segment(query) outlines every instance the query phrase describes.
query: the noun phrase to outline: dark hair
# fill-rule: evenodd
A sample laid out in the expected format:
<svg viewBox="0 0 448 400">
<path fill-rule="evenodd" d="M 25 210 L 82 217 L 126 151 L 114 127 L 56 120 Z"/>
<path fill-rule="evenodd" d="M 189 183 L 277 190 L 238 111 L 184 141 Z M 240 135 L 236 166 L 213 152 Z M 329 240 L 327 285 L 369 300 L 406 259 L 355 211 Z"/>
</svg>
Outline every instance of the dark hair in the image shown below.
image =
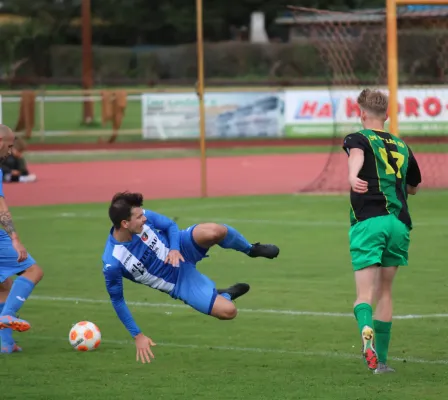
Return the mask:
<svg viewBox="0 0 448 400">
<path fill-rule="evenodd" d="M 122 220 L 129 220 L 131 217 L 132 209 L 136 207 L 142 207 L 143 203 L 143 196 L 141 193 L 119 192 L 113 196 L 109 209 L 109 217 L 113 224 L 116 229 L 120 229 Z"/>
<path fill-rule="evenodd" d="M 14 143 L 14 149 L 15 149 L 20 152 L 24 152 L 25 151 L 27 146 L 25 141 L 21 138 L 20 137 L 16 137 Z"/>
</svg>

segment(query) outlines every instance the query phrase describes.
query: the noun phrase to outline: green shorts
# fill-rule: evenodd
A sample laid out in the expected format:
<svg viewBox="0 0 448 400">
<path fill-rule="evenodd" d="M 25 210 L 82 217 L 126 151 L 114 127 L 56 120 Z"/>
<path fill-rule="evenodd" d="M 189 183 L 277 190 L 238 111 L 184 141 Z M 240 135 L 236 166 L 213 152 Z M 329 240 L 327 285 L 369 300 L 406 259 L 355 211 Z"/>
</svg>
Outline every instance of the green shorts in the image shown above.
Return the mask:
<svg viewBox="0 0 448 400">
<path fill-rule="evenodd" d="M 351 227 L 349 232 L 350 250 L 353 268 L 356 271 L 374 265 L 386 267 L 395 266 L 403 266 L 408 265 L 408 253 L 410 241 L 410 229 L 394 215 L 390 215 L 375 217 L 357 223 Z"/>
</svg>

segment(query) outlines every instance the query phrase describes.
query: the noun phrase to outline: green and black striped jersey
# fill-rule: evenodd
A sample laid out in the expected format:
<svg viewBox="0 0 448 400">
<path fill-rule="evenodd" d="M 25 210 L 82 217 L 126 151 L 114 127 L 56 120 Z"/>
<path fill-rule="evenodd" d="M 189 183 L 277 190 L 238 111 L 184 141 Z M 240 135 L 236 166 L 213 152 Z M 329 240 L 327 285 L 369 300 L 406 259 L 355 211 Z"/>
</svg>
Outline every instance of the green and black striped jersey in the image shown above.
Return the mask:
<svg viewBox="0 0 448 400">
<path fill-rule="evenodd" d="M 351 148 L 363 149 L 364 153 L 364 163 L 357 177 L 368 182 L 368 192 L 363 194 L 356 193 L 351 189 L 350 194 L 351 207 L 350 220 L 352 225 L 359 221 L 378 216 L 393 214 L 404 223 L 412 229 L 412 223 L 407 202 L 407 184 L 416 187 L 421 183 L 421 173 L 417 161 L 408 145 L 401 139 L 389 133 L 382 131 L 365 129 L 344 137 L 343 148 L 349 156 Z"/>
</svg>

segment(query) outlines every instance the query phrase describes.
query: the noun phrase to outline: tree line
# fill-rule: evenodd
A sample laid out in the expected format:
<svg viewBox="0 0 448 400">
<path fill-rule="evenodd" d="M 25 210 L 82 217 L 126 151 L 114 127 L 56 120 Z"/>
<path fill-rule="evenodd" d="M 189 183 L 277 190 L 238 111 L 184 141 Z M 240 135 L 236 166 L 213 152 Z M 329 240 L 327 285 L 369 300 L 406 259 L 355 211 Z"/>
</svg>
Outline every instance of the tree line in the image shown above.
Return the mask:
<svg viewBox="0 0 448 400">
<path fill-rule="evenodd" d="M 93 27 L 93 40 L 94 44 L 121 46 L 150 45 L 169 45 L 195 42 L 196 35 L 196 0 L 93 0 L 91 4 Z M 234 31 L 242 27 L 248 27 L 251 13 L 255 11 L 264 12 L 266 17 L 266 27 L 270 37 L 281 37 L 281 28 L 274 23 L 275 18 L 287 12 L 286 5 L 292 4 L 308 7 L 333 10 L 351 10 L 361 8 L 369 8 L 384 7 L 384 0 L 293 0 L 284 2 L 276 0 L 203 0 L 204 36 L 207 41 L 223 41 L 232 39 Z M 2 12 L 32 18 L 32 26 L 28 28 L 28 35 L 33 34 L 37 40 L 41 36 L 48 37 L 54 44 L 80 44 L 81 37 L 79 22 L 82 0 L 3 0 Z"/>
</svg>

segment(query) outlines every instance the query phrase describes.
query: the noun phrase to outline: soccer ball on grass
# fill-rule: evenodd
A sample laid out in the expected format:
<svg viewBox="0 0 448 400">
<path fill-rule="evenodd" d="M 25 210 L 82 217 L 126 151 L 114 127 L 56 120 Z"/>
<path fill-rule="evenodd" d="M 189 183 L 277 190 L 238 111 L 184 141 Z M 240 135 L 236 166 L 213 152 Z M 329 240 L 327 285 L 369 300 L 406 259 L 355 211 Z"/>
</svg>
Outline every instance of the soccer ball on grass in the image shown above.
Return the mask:
<svg viewBox="0 0 448 400">
<path fill-rule="evenodd" d="M 69 341 L 71 345 L 75 350 L 80 351 L 91 351 L 97 349 L 101 343 L 101 333 L 98 327 L 94 323 L 87 321 L 82 321 L 75 324 L 71 329 L 69 333 Z"/>
</svg>

